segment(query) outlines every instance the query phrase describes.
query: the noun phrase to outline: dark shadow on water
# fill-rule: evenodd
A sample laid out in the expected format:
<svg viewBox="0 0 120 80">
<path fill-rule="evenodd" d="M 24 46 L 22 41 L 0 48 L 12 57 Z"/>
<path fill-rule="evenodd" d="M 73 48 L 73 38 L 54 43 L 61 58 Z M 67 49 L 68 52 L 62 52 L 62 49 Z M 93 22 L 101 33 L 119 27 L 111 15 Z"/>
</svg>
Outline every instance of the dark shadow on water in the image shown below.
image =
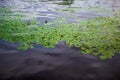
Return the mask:
<svg viewBox="0 0 120 80">
<path fill-rule="evenodd" d="M 0 80 L 120 80 L 120 55 L 118 54 L 116 54 L 113 58 L 105 60 L 101 60 L 97 57 L 96 56 L 80 54 L 78 49 L 73 47 L 72 48 L 68 48 L 63 42 L 61 42 L 53 49 L 48 49 L 43 47 L 37 46 L 36 47 L 38 48 L 31 49 L 24 51 L 20 51 L 15 48 L 9 44 L 2 40 L 0 40 L 0 53 L 5 52 L 7 52 L 7 54 L 0 54 Z M 11 50 L 14 50 L 17 51 L 11 54 Z"/>
</svg>

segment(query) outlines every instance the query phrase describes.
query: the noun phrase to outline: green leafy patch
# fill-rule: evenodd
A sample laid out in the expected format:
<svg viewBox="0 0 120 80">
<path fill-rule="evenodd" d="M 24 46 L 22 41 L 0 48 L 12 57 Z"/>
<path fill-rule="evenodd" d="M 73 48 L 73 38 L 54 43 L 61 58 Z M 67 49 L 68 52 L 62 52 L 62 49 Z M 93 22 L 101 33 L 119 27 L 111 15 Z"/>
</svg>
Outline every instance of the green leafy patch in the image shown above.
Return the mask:
<svg viewBox="0 0 120 80">
<path fill-rule="evenodd" d="M 19 43 L 19 49 L 26 50 L 29 48 L 33 48 L 33 44 L 43 45 L 44 46 L 48 48 L 54 48 L 56 44 L 57 44 L 61 41 L 65 41 L 67 46 L 72 47 L 77 47 L 79 48 L 81 53 L 87 54 L 91 54 L 97 56 L 98 56 L 102 59 L 111 58 L 113 57 L 115 52 L 119 53 L 120 51 L 120 19 L 113 17 L 114 18 L 106 17 L 101 17 L 85 21 L 81 21 L 77 24 L 71 23 L 72 24 L 63 23 L 58 26 L 60 27 L 50 27 L 49 25 L 47 26 L 40 26 L 36 23 L 39 23 L 35 20 L 30 21 L 29 24 L 25 21 L 24 22 L 20 16 L 16 17 L 14 17 L 7 14 L 11 14 L 11 11 L 8 10 L 6 13 L 6 9 L 4 12 L 4 9 L 0 9 L 0 38 L 6 41 L 8 41 L 14 43 Z"/>
</svg>

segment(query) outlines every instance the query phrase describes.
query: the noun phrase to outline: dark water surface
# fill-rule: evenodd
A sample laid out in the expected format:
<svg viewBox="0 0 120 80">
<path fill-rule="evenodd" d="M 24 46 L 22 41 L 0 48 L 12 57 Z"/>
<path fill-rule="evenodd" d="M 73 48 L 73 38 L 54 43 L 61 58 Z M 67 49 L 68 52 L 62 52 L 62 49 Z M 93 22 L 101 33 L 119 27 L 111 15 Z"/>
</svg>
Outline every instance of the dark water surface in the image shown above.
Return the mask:
<svg viewBox="0 0 120 80">
<path fill-rule="evenodd" d="M 2 41 L 4 42 L 0 42 L 0 80 L 120 80 L 120 55 L 117 55 L 115 56 L 111 59 L 103 60 L 103 61 L 101 60 L 97 57 L 90 55 L 80 54 L 78 50 L 74 48 L 67 48 L 67 46 L 60 44 L 57 45 L 56 48 L 52 49 L 47 49 L 43 47 L 42 48 L 38 48 L 30 49 L 25 51 L 21 51 L 11 44 L 6 44 L 6 42 Z"/>
</svg>

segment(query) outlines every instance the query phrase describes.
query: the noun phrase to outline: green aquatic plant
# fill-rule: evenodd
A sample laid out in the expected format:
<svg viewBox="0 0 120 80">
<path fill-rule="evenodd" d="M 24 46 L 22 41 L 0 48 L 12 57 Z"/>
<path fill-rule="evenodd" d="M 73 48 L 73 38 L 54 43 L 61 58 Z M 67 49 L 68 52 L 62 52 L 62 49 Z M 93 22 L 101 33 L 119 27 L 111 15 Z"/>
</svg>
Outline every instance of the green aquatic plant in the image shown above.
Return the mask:
<svg viewBox="0 0 120 80">
<path fill-rule="evenodd" d="M 120 19 L 119 19 L 115 17 L 101 17 L 85 21 L 81 21 L 77 24 L 73 23 L 68 24 L 66 23 L 62 23 L 57 27 L 50 27 L 49 25 L 39 26 L 37 21 L 35 20 L 31 20 L 29 23 L 29 24 L 25 21 L 22 20 L 21 16 L 15 17 L 8 15 L 9 14 L 12 12 L 8 10 L 7 12 L 3 10 L 0 9 L 0 17 L 3 17 L 1 18 L 0 19 L 0 39 L 14 43 L 19 43 L 19 49 L 26 50 L 29 48 L 33 48 L 34 47 L 33 45 L 35 44 L 42 45 L 48 48 L 54 48 L 56 44 L 57 44 L 61 41 L 65 41 L 66 45 L 68 45 L 68 47 L 74 47 L 72 46 L 79 48 L 81 53 L 87 54 L 91 54 L 97 56 L 98 56 L 102 59 L 111 58 L 113 57 L 115 52 L 119 53 L 120 51 Z M 2 14 L 3 13 L 5 14 Z"/>
<path fill-rule="evenodd" d="M 76 12 L 79 8 L 76 8 L 68 7 L 64 9 L 61 11 L 71 12 L 72 13 Z"/>
<path fill-rule="evenodd" d="M 56 4 L 61 5 L 69 5 L 73 4 L 74 0 L 64 0 L 61 2 Z"/>
</svg>

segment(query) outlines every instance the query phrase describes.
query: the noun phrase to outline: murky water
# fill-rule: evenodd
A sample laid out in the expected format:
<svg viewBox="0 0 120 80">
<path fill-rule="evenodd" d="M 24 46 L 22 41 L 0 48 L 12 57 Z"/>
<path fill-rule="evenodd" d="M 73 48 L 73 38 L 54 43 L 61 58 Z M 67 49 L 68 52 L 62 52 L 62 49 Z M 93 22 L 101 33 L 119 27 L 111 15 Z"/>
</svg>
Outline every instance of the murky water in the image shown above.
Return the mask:
<svg viewBox="0 0 120 80">
<path fill-rule="evenodd" d="M 72 0 L 73 1 L 71 3 L 71 5 L 59 5 L 60 3 L 65 4 L 65 3 L 62 2 L 67 1 L 65 0 L 61 1 L 63 0 L 61 0 L 0 0 L 0 5 L 1 7 L 10 5 L 14 9 L 12 9 L 15 13 L 22 12 L 23 14 L 28 16 L 27 18 L 28 20 L 32 18 L 33 17 L 37 19 L 41 24 L 42 26 L 47 20 L 47 22 L 51 22 L 57 18 L 60 17 L 67 18 L 68 20 L 66 21 L 73 22 L 77 22 L 81 19 L 85 19 L 85 20 L 89 18 L 94 18 L 100 16 L 112 16 L 113 12 L 119 10 L 120 10 L 120 0 Z M 72 1 L 71 0 L 70 0 L 68 1 Z"/>
</svg>

